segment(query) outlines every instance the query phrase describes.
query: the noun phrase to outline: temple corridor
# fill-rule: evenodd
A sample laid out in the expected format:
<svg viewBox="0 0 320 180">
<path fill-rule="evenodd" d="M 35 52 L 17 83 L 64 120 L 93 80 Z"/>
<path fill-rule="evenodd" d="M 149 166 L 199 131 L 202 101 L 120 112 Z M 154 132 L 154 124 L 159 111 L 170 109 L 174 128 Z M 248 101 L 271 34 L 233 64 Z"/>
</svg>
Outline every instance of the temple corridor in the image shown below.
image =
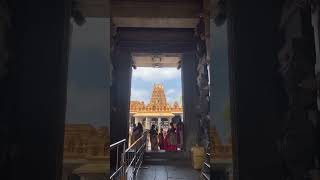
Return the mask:
<svg viewBox="0 0 320 180">
<path fill-rule="evenodd" d="M 41 0 L 26 1 L 14 0 L 0 0 L 0 174 L 0 180 L 120 180 L 210 180 L 320 180 L 320 2 L 316 0 L 136 0 L 56 0 L 48 2 Z M 160 105 L 153 103 L 130 102 L 132 72 L 142 67 L 161 68 L 170 67 L 181 71 L 181 105 L 154 98 Z M 167 127 L 176 115 L 184 120 L 183 147 L 181 151 L 150 151 L 148 138 L 150 126 Z M 130 140 L 130 120 L 144 123 L 144 129 L 134 140 Z M 72 109 L 76 109 L 78 113 L 70 116 Z M 164 89 L 158 83 L 154 89 Z M 174 139 L 170 143 L 171 147 L 177 144 Z M 156 93 L 159 98 L 164 93 Z M 153 73 L 150 78 L 157 77 Z"/>
</svg>

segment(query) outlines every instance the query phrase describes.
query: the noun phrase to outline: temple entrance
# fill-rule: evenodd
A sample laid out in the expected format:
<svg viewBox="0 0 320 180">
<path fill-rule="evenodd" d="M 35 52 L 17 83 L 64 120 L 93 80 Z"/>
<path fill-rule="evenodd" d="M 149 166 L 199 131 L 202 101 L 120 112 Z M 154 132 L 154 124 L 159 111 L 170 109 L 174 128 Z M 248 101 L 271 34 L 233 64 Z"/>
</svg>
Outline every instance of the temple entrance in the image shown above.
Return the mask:
<svg viewBox="0 0 320 180">
<path fill-rule="evenodd" d="M 183 135 L 184 133 L 182 116 L 183 116 L 181 77 L 181 70 L 170 66 L 174 66 L 178 61 L 178 55 L 175 60 L 177 61 L 170 62 L 170 57 L 161 57 L 157 65 L 151 64 L 153 66 L 158 66 L 162 61 L 172 63 L 170 64 L 161 63 L 162 68 L 148 67 L 148 60 L 141 61 L 137 56 L 134 60 L 134 62 L 137 67 L 132 71 L 131 92 L 129 116 L 129 137 L 130 141 L 129 145 L 132 145 L 139 137 L 143 132 L 147 133 L 147 146 L 145 150 L 155 152 L 177 152 L 183 150 Z M 150 60 L 155 61 L 154 55 Z"/>
<path fill-rule="evenodd" d="M 20 180 L 24 179 L 43 180 L 60 179 L 62 173 L 66 179 L 83 179 L 90 180 L 105 179 L 109 173 L 112 179 L 185 179 L 198 179 L 199 172 L 193 176 L 189 159 L 179 156 L 172 158 L 170 164 L 165 161 L 164 166 L 151 166 L 151 161 L 161 157 L 144 151 L 147 133 L 142 135 L 137 144 L 128 148 L 128 137 L 131 78 L 132 67 L 138 66 L 133 58 L 133 53 L 147 53 L 147 56 L 171 53 L 181 53 L 181 61 L 177 66 L 182 68 L 183 110 L 183 119 L 186 131 L 184 145 L 187 153 L 196 142 L 205 147 L 205 160 L 202 171 L 203 178 L 210 179 L 208 157 L 212 159 L 212 179 L 226 179 L 224 169 L 217 166 L 221 159 L 220 164 L 229 166 L 229 162 L 222 159 L 227 155 L 233 154 L 234 158 L 232 168 L 236 179 L 286 180 L 319 179 L 319 162 L 320 152 L 318 144 L 320 135 L 319 110 L 319 81 L 320 73 L 319 24 L 320 6 L 317 1 L 250 0 L 210 1 L 183 0 L 138 1 L 127 0 L 101 1 L 82 0 L 78 1 L 62 0 L 51 1 L 49 5 L 39 1 L 29 1 L 5 0 L 0 2 L 0 35 L 1 119 L 2 123 L 1 130 L 1 167 L 5 167 L 1 174 L 2 179 Z M 81 49 L 77 61 L 88 56 L 84 69 L 78 71 L 82 80 L 87 80 L 88 86 L 77 84 L 73 87 L 81 87 L 87 90 L 96 85 L 88 76 L 99 72 L 95 67 L 92 73 L 85 71 L 97 59 L 103 60 L 99 67 L 107 67 L 106 74 L 100 74 L 103 79 L 103 93 L 109 93 L 103 98 L 97 96 L 100 91 L 93 90 L 93 98 L 98 97 L 96 102 L 106 102 L 102 109 L 95 107 L 93 102 L 87 101 L 73 103 L 80 108 L 81 115 L 68 119 L 65 124 L 67 70 L 69 37 L 71 32 L 75 35 L 78 28 L 71 29 L 69 22 L 70 15 L 77 22 L 83 25 L 83 17 L 109 17 L 102 22 L 112 26 L 111 37 L 108 25 L 100 34 L 96 30 L 92 35 L 86 36 L 90 42 L 97 36 L 99 41 L 104 39 L 104 46 L 99 47 L 100 57 L 92 56 L 88 49 Z M 146 128 L 150 125 L 165 127 L 165 119 L 170 122 L 170 116 L 141 116 L 142 126 Z M 85 118 L 90 108 L 101 111 L 102 117 Z M 230 80 L 230 102 L 224 95 L 226 91 L 221 84 Z M 212 144 L 214 148 L 210 149 L 207 129 L 209 120 L 215 121 L 211 124 Z M 210 63 L 213 81 L 208 89 L 207 67 Z M 225 65 L 220 63 L 226 63 L 230 70 L 230 78 L 222 79 Z M 111 123 L 111 143 L 108 147 L 107 126 Z M 87 93 L 83 94 L 78 90 L 69 87 L 67 92 L 72 91 L 82 97 L 86 97 Z M 71 121 L 78 124 L 83 117 L 90 125 L 70 125 Z M 142 172 L 132 178 L 130 172 L 132 167 Z M 141 162 L 149 164 L 149 171 L 140 167 Z M 229 33 L 224 36 L 220 34 L 223 27 Z M 209 37 L 216 42 L 208 46 Z M 231 51 L 224 53 L 220 50 L 225 47 Z M 209 107 L 211 111 L 211 119 L 207 117 Z M 106 162 L 111 158 L 111 170 Z M 223 128 L 231 123 L 233 128 Z M 112 54 L 112 63 L 109 58 L 110 50 Z M 156 78 L 159 74 L 153 74 L 152 78 Z M 155 105 L 150 110 L 158 110 Z M 162 64 L 154 63 L 155 68 Z M 229 40 L 219 41 L 224 37 Z M 214 55 L 210 58 L 206 58 L 210 54 Z M 89 25 L 90 19 L 86 18 Z"/>
<path fill-rule="evenodd" d="M 112 74 L 111 101 L 111 144 L 116 144 L 123 143 L 123 140 L 130 139 L 125 152 L 129 158 L 135 157 L 124 161 L 132 162 L 137 158 L 139 162 L 127 168 L 139 169 L 140 166 L 145 166 L 152 167 L 156 165 L 166 164 L 167 166 L 186 169 L 186 173 L 182 173 L 176 176 L 178 178 L 190 178 L 195 179 L 201 175 L 200 171 L 204 160 L 200 160 L 197 166 L 193 169 L 191 157 L 193 147 L 200 146 L 200 151 L 205 155 L 204 149 L 199 139 L 208 140 L 209 135 L 200 135 L 201 131 L 208 128 L 208 118 L 203 120 L 206 121 L 201 130 L 200 120 L 197 109 L 198 104 L 199 92 L 197 81 L 197 69 L 200 67 L 198 57 L 194 31 L 199 19 L 193 19 L 191 24 L 181 27 L 144 27 L 136 26 L 132 27 L 124 26 L 115 22 L 117 26 L 113 33 L 115 42 L 112 58 L 113 68 Z M 171 91 L 173 85 L 179 85 L 180 96 L 170 97 L 173 91 Z M 160 78 L 169 78 L 176 73 L 180 77 L 168 84 Z M 117 157 L 115 153 L 111 152 L 111 164 L 116 165 Z M 141 129 L 138 133 L 138 139 L 133 135 L 135 126 Z M 144 91 L 136 86 L 138 84 L 148 86 Z M 150 133 L 153 128 L 154 133 L 154 141 L 150 139 Z M 140 170 L 142 175 L 149 172 L 151 169 Z M 163 139 L 162 147 L 158 146 L 159 139 Z M 130 124 L 131 117 L 135 119 L 134 124 Z M 143 82 L 141 79 L 149 80 L 149 83 Z M 162 128 L 162 138 L 158 138 Z M 142 96 L 142 100 L 133 97 Z M 138 77 L 139 79 L 135 83 L 133 80 Z M 209 117 L 205 113 L 202 118 Z M 204 71 L 207 71 L 206 67 L 202 67 Z M 169 136 L 169 129 L 173 129 Z M 208 161 L 208 156 L 208 152 L 206 156 L 206 161 Z M 178 129 L 183 129 L 183 131 L 177 132 Z M 204 170 L 208 171 L 208 165 Z M 206 79 L 201 82 L 207 83 Z M 202 96 L 207 96 L 204 92 Z M 155 146 L 151 146 L 153 141 Z M 143 179 L 141 176 L 137 179 Z M 203 97 L 204 100 L 209 98 Z M 177 165 L 176 162 L 182 163 Z M 139 70 L 143 70 L 138 74 Z M 193 172 L 186 176 L 189 172 Z M 206 78 L 207 75 L 202 76 Z"/>
</svg>

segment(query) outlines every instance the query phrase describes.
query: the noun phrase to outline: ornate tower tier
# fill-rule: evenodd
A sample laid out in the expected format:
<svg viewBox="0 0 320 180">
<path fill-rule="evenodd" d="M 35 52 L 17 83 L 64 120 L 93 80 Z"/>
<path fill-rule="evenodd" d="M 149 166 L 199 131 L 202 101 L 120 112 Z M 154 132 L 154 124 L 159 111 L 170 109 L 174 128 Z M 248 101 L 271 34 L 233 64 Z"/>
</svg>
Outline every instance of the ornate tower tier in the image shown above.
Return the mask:
<svg viewBox="0 0 320 180">
<path fill-rule="evenodd" d="M 140 122 L 144 125 L 146 129 L 149 129 L 151 124 L 155 124 L 159 127 L 163 127 L 164 124 L 168 124 L 174 116 L 180 116 L 182 119 L 183 109 L 177 102 L 175 102 L 171 105 L 167 103 L 167 100 L 165 94 L 165 90 L 162 84 L 155 84 L 153 87 L 149 104 L 145 105 L 146 104 L 142 101 L 143 102 L 137 101 L 131 101 L 130 104 L 130 114 L 131 118 L 130 119 L 134 118 L 136 124 Z"/>
<path fill-rule="evenodd" d="M 153 88 L 151 99 L 149 105 L 152 106 L 159 107 L 163 107 L 168 106 L 167 102 L 166 101 L 166 97 L 164 92 L 164 88 L 163 85 L 159 84 L 155 84 Z"/>
</svg>

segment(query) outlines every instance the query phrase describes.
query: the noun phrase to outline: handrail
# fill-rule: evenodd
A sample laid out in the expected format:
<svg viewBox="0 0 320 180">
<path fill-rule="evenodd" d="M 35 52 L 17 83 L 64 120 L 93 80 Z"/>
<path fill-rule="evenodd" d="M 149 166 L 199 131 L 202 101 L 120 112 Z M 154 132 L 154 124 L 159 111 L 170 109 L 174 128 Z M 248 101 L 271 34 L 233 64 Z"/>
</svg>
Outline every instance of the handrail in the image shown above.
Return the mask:
<svg viewBox="0 0 320 180">
<path fill-rule="evenodd" d="M 116 167 L 115 171 L 110 177 L 111 180 L 117 178 L 122 171 L 123 173 L 123 169 L 122 158 L 120 162 L 119 155 L 119 147 L 122 146 L 123 146 L 123 148 L 121 154 L 121 155 L 124 154 L 126 147 L 126 139 L 123 139 L 119 141 L 110 145 L 110 151 L 113 151 L 111 150 L 116 149 L 116 155 L 117 153 L 116 160 Z"/>
<path fill-rule="evenodd" d="M 133 180 L 135 179 L 140 167 L 142 163 L 142 158 L 144 154 L 144 151 L 146 147 L 147 131 L 145 131 L 134 143 L 127 148 L 125 148 L 126 144 L 126 139 L 124 139 L 110 145 L 110 151 L 113 149 L 117 149 L 117 160 L 116 169 L 114 173 L 110 176 L 110 180 L 123 179 L 127 180 L 128 179 Z M 123 146 L 123 150 L 121 154 L 121 161 L 119 161 L 119 148 L 122 144 Z M 131 171 L 129 173 L 129 170 L 133 170 Z M 120 162 L 120 165 L 117 163 Z"/>
<path fill-rule="evenodd" d="M 138 142 L 142 140 L 143 137 L 144 139 L 144 135 L 146 131 L 145 131 L 143 135 L 142 134 L 140 138 L 139 138 L 133 143 L 125 150 L 126 153 L 135 146 Z"/>
<path fill-rule="evenodd" d="M 125 172 L 128 178 L 128 179 L 132 180 L 131 179 L 135 180 L 139 170 L 142 163 L 142 158 L 144 154 L 144 151 L 146 147 L 147 131 L 145 131 L 141 136 L 141 137 L 136 140 L 132 145 L 125 150 L 125 153 L 123 157 L 124 159 L 124 164 L 126 165 Z"/>
<path fill-rule="evenodd" d="M 126 142 L 126 139 L 123 139 L 119 141 L 110 145 L 110 149 L 112 149 L 119 145 L 120 144 Z"/>
</svg>

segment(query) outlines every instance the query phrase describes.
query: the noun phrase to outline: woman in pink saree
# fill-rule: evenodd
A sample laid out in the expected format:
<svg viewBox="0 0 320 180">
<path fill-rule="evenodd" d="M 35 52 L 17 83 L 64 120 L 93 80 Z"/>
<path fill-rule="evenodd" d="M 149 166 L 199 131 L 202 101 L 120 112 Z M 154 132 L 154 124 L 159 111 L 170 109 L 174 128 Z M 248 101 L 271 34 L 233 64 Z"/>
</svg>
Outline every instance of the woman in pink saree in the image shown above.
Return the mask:
<svg viewBox="0 0 320 180">
<path fill-rule="evenodd" d="M 166 149 L 166 151 L 177 151 L 177 138 L 176 129 L 173 125 L 173 123 L 170 123 L 170 128 L 167 133 L 166 140 L 167 138 L 167 144 L 168 142 Z"/>
</svg>

